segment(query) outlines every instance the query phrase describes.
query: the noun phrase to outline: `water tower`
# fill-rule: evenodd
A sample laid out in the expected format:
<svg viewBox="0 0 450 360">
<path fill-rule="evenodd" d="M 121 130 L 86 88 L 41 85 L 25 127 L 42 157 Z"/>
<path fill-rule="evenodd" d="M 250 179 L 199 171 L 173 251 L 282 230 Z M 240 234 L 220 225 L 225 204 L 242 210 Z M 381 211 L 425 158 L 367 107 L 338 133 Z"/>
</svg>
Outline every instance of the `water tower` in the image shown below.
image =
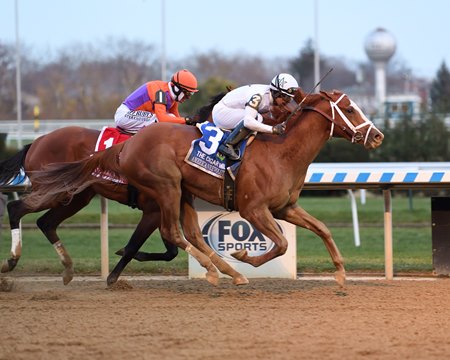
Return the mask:
<svg viewBox="0 0 450 360">
<path fill-rule="evenodd" d="M 395 52 L 396 48 L 396 42 L 393 36 L 383 28 L 377 28 L 376 30 L 369 34 L 365 42 L 365 50 L 370 60 L 374 63 L 375 71 L 375 92 L 377 108 L 380 112 L 385 101 L 386 95 L 386 65 Z"/>
</svg>

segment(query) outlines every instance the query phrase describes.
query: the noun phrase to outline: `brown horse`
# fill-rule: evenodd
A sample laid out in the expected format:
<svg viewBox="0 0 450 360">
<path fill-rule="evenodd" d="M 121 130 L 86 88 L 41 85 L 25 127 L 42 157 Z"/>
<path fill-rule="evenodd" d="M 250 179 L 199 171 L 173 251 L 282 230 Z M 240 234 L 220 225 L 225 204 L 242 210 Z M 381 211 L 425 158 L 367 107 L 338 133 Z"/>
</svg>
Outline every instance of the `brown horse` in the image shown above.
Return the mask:
<svg viewBox="0 0 450 360">
<path fill-rule="evenodd" d="M 8 211 L 12 238 L 11 257 L 3 262 L 0 272 L 8 272 L 14 269 L 20 258 L 22 250 L 22 234 L 20 224 L 21 218 L 27 214 L 49 209 L 46 213 L 37 220 L 37 225 L 56 250 L 64 267 L 63 281 L 66 285 L 72 280 L 74 272 L 72 259 L 62 243 L 57 233 L 58 226 L 66 219 L 72 216 L 87 205 L 96 194 L 100 195 L 123 204 L 129 204 L 127 185 L 119 185 L 112 183 L 93 184 L 77 194 L 69 204 L 62 205 L 54 201 L 50 201 L 38 207 L 30 207 L 21 200 L 9 202 L 7 207 Z M 78 127 L 66 127 L 54 131 L 39 138 L 10 158 L 0 163 L 0 183 L 4 184 L 19 175 L 22 168 L 29 175 L 34 189 L 33 172 L 51 163 L 67 162 L 74 161 L 87 157 L 93 153 L 100 131 Z M 144 195 L 140 194 L 137 199 L 137 206 L 142 212 L 142 217 L 130 240 L 126 253 L 135 254 L 148 237 L 157 229 L 160 223 L 160 214 L 158 205 Z M 163 240 L 167 250 L 165 253 L 139 253 L 136 258 L 140 261 L 159 260 L 171 261 L 177 254 L 177 245 L 186 250 L 187 242 L 175 243 Z M 202 264 L 208 268 L 208 281 L 217 284 L 217 273 L 210 260 L 193 248 L 188 247 L 188 251 L 193 251 L 196 257 Z M 201 108 L 197 115 L 200 121 L 208 117 L 214 105 L 226 94 L 222 93 L 211 99 L 211 103 Z M 219 266 L 234 279 L 236 284 L 245 284 L 248 280 L 219 261 Z M 115 282 L 124 268 L 117 266 L 108 278 L 108 284 Z M 192 198 L 187 192 L 183 198 L 183 203 L 192 202 Z M 185 225 L 187 229 L 191 226 L 187 220 Z M 209 255 L 212 249 L 203 250 Z M 128 262 L 132 259 L 124 258 Z"/>
<path fill-rule="evenodd" d="M 303 109 L 288 118 L 286 133 L 282 136 L 259 134 L 245 153 L 236 181 L 236 208 L 242 217 L 248 220 L 254 227 L 273 241 L 275 246 L 263 255 L 249 256 L 246 249 L 235 253 L 235 258 L 255 266 L 259 266 L 272 259 L 285 253 L 288 245 L 274 218 L 283 220 L 312 231 L 322 238 L 336 268 L 336 279 L 341 286 L 345 280 L 345 271 L 342 257 L 327 227 L 304 210 L 297 203 L 305 178 L 308 167 L 331 136 L 341 137 L 370 149 L 378 147 L 382 143 L 383 135 L 348 96 L 339 92 L 322 92 L 305 97 Z M 96 170 L 108 171 L 124 176 L 145 195 L 156 200 L 161 210 L 161 235 L 167 239 L 182 239 L 177 223 L 180 216 L 180 200 L 183 189 L 200 198 L 217 205 L 224 205 L 223 180 L 209 175 L 198 169 L 187 164 L 184 160 L 192 141 L 199 137 L 198 129 L 160 122 L 150 129 L 145 129 L 124 144 L 117 145 L 88 159 L 68 164 L 57 164 L 35 174 L 35 179 L 40 188 L 26 200 L 32 207 L 56 198 L 60 201 L 66 201 L 92 184 L 105 182 L 101 178 L 90 175 Z M 201 241 L 201 229 L 197 226 L 187 236 L 191 239 L 196 238 Z M 192 211 L 185 215 L 195 216 L 191 223 L 197 223 L 196 213 Z M 296 96 L 297 102 L 305 95 L 300 91 Z"/>
</svg>

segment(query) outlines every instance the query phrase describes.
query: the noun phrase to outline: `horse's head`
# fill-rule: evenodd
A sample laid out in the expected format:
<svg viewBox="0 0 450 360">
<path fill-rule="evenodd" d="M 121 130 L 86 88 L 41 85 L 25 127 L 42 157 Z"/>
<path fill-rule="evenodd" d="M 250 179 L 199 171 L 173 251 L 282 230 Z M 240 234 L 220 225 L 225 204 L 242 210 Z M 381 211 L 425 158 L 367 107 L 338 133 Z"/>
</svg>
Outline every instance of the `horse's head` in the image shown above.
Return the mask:
<svg viewBox="0 0 450 360">
<path fill-rule="evenodd" d="M 367 117 L 357 105 L 357 104 L 346 95 L 338 91 L 329 92 L 321 91 L 320 94 L 327 104 L 325 111 L 321 105 L 322 113 L 331 123 L 330 137 L 342 137 L 347 139 L 353 143 L 363 144 L 366 149 L 374 149 L 381 145 L 384 136 Z"/>
</svg>

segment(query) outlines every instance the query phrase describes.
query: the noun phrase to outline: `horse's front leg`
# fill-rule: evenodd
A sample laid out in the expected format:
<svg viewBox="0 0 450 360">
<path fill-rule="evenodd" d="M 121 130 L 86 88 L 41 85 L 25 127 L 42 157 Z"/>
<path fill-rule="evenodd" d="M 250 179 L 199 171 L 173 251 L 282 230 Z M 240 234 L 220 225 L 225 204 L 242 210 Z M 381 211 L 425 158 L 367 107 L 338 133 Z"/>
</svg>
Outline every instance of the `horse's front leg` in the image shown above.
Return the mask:
<svg viewBox="0 0 450 360">
<path fill-rule="evenodd" d="M 221 273 L 228 275 L 233 278 L 233 284 L 238 285 L 245 285 L 249 283 L 248 279 L 243 275 L 235 270 L 206 244 L 201 233 L 201 230 L 199 226 L 197 213 L 193 205 L 193 199 L 192 195 L 183 193 L 183 196 L 181 204 L 181 218 L 182 228 L 185 236 L 189 242 L 204 254 L 208 256 Z"/>
<path fill-rule="evenodd" d="M 287 239 L 283 235 L 269 210 L 266 208 L 252 208 L 248 207 L 241 208 L 240 215 L 247 220 L 259 231 L 273 241 L 275 245 L 271 250 L 264 254 L 257 256 L 249 256 L 247 250 L 238 251 L 232 254 L 231 255 L 237 259 L 257 267 L 277 257 L 282 255 L 286 252 L 288 245 Z"/>
<path fill-rule="evenodd" d="M 302 208 L 296 204 L 285 208 L 281 211 L 273 215 L 277 218 L 288 222 L 306 229 L 312 231 L 322 239 L 329 253 L 336 268 L 335 276 L 336 280 L 340 286 L 343 286 L 345 282 L 345 271 L 343 258 L 333 239 L 330 231 L 323 222 L 320 221 L 311 215 Z"/>
</svg>

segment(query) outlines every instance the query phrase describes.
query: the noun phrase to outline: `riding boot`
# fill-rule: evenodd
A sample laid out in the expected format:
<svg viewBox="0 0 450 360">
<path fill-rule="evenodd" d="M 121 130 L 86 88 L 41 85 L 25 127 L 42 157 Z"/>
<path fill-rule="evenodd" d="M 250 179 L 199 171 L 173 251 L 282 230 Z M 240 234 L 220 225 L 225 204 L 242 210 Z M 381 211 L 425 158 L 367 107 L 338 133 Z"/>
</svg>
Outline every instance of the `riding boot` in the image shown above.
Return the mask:
<svg viewBox="0 0 450 360">
<path fill-rule="evenodd" d="M 253 131 L 245 127 L 242 120 L 233 130 L 226 140 L 219 146 L 218 151 L 230 159 L 234 161 L 239 160 L 240 156 L 236 152 L 234 146 L 241 142 L 243 140 L 247 138 Z"/>
<path fill-rule="evenodd" d="M 130 184 L 129 183 L 127 187 L 128 193 L 128 206 L 129 206 L 134 209 L 135 208 L 139 205 L 137 203 L 138 201 L 138 194 L 139 196 L 138 190 L 137 188 Z"/>
</svg>

